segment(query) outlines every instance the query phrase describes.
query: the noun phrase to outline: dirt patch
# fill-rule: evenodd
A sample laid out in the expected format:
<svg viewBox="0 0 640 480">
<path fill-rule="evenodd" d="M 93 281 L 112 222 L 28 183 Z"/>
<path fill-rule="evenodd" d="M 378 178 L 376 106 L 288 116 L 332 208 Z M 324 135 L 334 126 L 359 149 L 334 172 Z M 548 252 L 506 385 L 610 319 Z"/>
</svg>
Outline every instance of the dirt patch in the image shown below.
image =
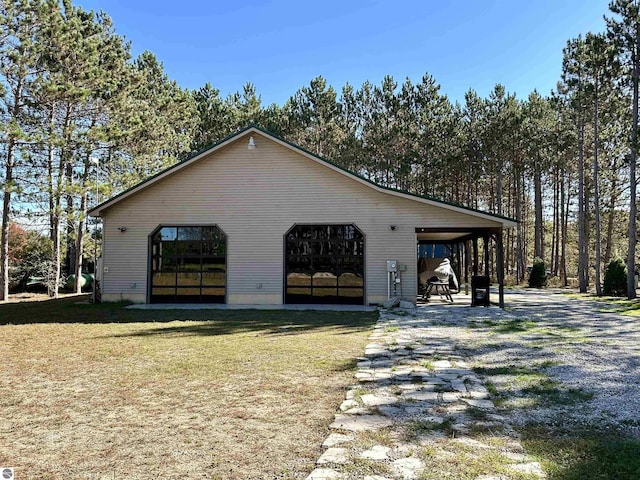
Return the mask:
<svg viewBox="0 0 640 480">
<path fill-rule="evenodd" d="M 52 299 L 45 293 L 41 293 L 21 292 L 23 293 L 10 294 L 8 299 L 5 303 L 35 302 L 48 301 Z M 62 293 L 58 295 L 60 299 L 78 297 L 78 301 L 88 299 L 89 295 L 85 294 L 78 295 L 74 293 L 72 294 L 66 294 Z"/>
</svg>

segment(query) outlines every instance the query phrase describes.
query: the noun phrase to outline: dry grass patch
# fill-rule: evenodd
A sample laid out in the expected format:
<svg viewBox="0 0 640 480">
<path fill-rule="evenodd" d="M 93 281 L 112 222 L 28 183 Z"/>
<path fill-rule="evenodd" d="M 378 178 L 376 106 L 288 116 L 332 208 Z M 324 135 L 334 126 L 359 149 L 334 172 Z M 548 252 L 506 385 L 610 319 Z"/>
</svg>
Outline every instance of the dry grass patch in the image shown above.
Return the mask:
<svg viewBox="0 0 640 480">
<path fill-rule="evenodd" d="M 344 396 L 346 386 L 352 381 L 354 358 L 362 352 L 377 313 L 238 311 L 190 311 L 191 320 L 150 323 L 149 312 L 134 312 L 143 322 L 133 324 L 130 311 L 119 317 L 114 306 L 62 307 L 51 312 L 66 311 L 69 315 L 104 308 L 115 323 L 43 323 L 0 326 L 0 392 L 0 465 L 15 466 L 18 478 L 46 479 L 69 478 L 199 478 L 228 479 L 303 478 L 312 470 L 334 412 Z M 8 311 L 0 305 L 0 315 Z"/>
</svg>

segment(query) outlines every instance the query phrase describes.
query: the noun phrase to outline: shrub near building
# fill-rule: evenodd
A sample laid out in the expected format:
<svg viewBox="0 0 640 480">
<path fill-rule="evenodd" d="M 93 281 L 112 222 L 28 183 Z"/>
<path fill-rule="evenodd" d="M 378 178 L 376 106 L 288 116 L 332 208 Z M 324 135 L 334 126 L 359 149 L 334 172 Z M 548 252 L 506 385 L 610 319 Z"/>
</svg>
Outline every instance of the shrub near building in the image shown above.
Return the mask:
<svg viewBox="0 0 640 480">
<path fill-rule="evenodd" d="M 603 292 L 605 295 L 624 296 L 627 290 L 627 276 L 626 265 L 622 259 L 617 258 L 610 261 L 606 268 L 603 286 Z"/>
<path fill-rule="evenodd" d="M 529 280 L 529 287 L 535 288 L 539 288 L 546 287 L 547 283 L 547 279 L 545 266 L 544 261 L 540 258 L 536 257 L 533 262 L 533 265 L 530 273 Z"/>
</svg>

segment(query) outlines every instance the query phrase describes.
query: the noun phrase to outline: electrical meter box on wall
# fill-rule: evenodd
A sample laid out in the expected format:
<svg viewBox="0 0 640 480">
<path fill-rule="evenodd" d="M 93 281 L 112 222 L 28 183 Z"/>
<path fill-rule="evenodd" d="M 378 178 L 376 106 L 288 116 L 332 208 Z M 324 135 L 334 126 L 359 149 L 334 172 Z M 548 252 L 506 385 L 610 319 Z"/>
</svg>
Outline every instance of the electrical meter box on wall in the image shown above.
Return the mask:
<svg viewBox="0 0 640 480">
<path fill-rule="evenodd" d="M 397 272 L 398 270 L 398 266 L 397 261 L 393 260 L 387 260 L 387 272 Z"/>
</svg>

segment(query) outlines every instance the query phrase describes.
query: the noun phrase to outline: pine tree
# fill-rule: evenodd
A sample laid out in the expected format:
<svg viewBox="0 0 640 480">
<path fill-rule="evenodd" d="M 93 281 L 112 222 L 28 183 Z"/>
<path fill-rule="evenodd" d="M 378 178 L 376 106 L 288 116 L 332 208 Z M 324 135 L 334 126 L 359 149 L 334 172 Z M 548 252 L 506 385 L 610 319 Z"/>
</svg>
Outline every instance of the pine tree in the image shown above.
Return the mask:
<svg viewBox="0 0 640 480">
<path fill-rule="evenodd" d="M 204 86 L 199 89 L 192 92 L 198 115 L 198 120 L 192 141 L 191 150 L 195 152 L 199 151 L 216 142 L 224 138 L 232 132 L 232 128 L 227 105 L 220 96 L 220 91 L 207 82 Z"/>
<path fill-rule="evenodd" d="M 0 301 L 8 300 L 9 272 L 9 229 L 13 198 L 19 187 L 15 174 L 18 164 L 23 158 L 21 150 L 29 134 L 28 129 L 29 114 L 28 109 L 32 86 L 41 75 L 40 60 L 43 53 L 41 46 L 35 39 L 39 25 L 38 12 L 42 2 L 38 0 L 21 0 L 0 3 L 0 114 L 3 118 L 0 124 L 0 135 L 5 146 L 2 152 L 2 162 L 4 166 L 2 217 L 2 231 L 0 243 Z"/>
<path fill-rule="evenodd" d="M 342 134 L 339 127 L 340 105 L 337 101 L 337 92 L 326 81 L 323 77 L 319 76 L 312 80 L 308 87 L 304 87 L 297 91 L 286 103 L 284 110 L 288 118 L 288 124 L 287 133 L 294 141 L 314 153 L 329 158 L 337 157 L 338 147 L 342 138 Z"/>
<path fill-rule="evenodd" d="M 580 35 L 578 38 L 567 42 L 567 46 L 564 50 L 562 85 L 563 92 L 568 96 L 577 131 L 578 155 L 578 167 L 577 171 L 578 181 L 578 267 L 579 289 L 582 294 L 588 290 L 588 245 L 586 228 L 585 169 L 585 138 L 587 93 L 586 86 L 587 82 L 585 44 Z"/>
<path fill-rule="evenodd" d="M 121 105 L 129 78 L 128 49 L 122 38 L 115 34 L 111 20 L 105 15 L 85 11 L 65 0 L 60 5 L 54 0 L 49 0 L 41 13 L 42 30 L 39 39 L 47 53 L 42 62 L 48 73 L 37 89 L 41 136 L 47 141 L 47 170 L 52 239 L 54 243 L 54 264 L 59 265 L 62 254 L 60 241 L 63 216 L 66 216 L 66 273 L 75 275 L 75 291 L 80 294 L 80 283 L 82 276 L 89 195 L 94 189 L 90 176 L 94 167 L 90 160 L 108 147 L 107 135 L 114 112 Z M 58 267 L 52 276 L 51 295 L 57 296 L 59 272 Z M 56 155 L 58 159 L 57 172 L 52 171 Z"/>
<path fill-rule="evenodd" d="M 615 0 L 610 3 L 609 8 L 615 17 L 605 19 L 607 23 L 607 32 L 615 47 L 621 64 L 625 70 L 624 77 L 632 90 L 632 121 L 630 129 L 631 135 L 629 161 L 629 188 L 628 247 L 626 266 L 627 266 L 627 295 L 629 299 L 636 298 L 635 279 L 635 260 L 637 240 L 637 227 L 636 223 L 637 209 L 637 190 L 636 167 L 639 143 L 638 134 L 638 122 L 640 67 L 640 7 L 637 0 Z"/>
</svg>

